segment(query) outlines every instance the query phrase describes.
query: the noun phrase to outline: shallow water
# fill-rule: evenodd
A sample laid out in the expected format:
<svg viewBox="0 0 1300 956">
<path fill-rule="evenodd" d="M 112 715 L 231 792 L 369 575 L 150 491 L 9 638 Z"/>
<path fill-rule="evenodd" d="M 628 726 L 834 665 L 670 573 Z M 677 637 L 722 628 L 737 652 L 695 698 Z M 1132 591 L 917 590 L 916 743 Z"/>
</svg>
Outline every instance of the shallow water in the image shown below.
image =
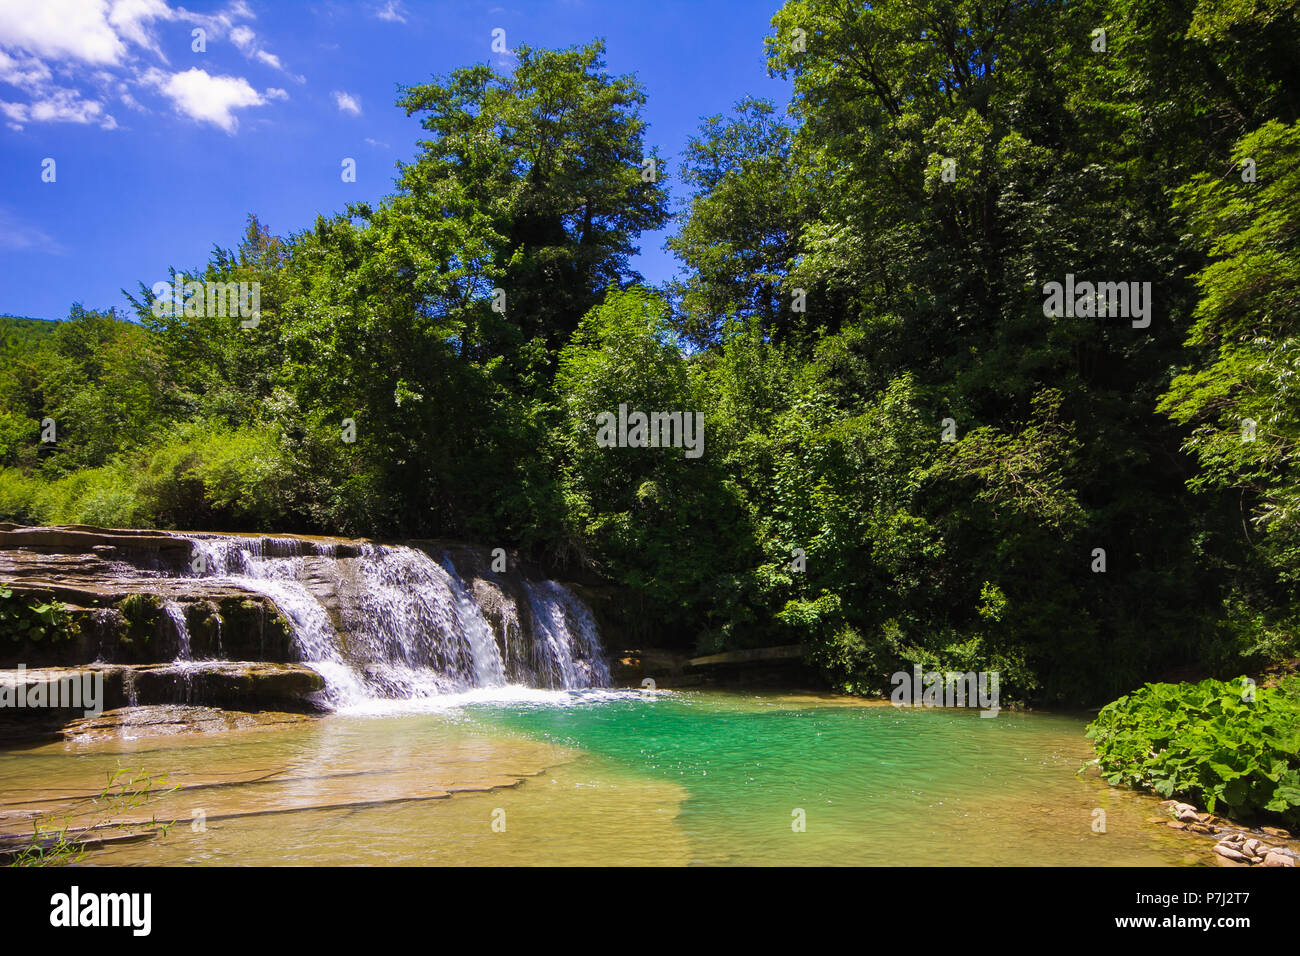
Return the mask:
<svg viewBox="0 0 1300 956">
<path fill-rule="evenodd" d="M 515 690 L 423 702 L 330 716 L 306 723 L 221 734 L 66 743 L 0 754 L 0 814 L 35 807 L 55 814 L 178 821 L 162 838 L 95 851 L 85 862 L 103 864 L 562 864 L 1173 865 L 1206 862 L 1208 844 L 1145 821 L 1159 810 L 1154 798 L 1110 788 L 1093 774 L 1075 774 L 1091 755 L 1082 720 L 1073 717 L 1003 712 L 991 720 L 965 710 L 910 710 L 830 698 L 709 693 L 561 692 Z M 74 798 L 98 792 L 115 766 L 145 769 L 185 788 L 144 809 L 97 808 Z M 1094 832 L 1098 809 L 1105 813 L 1105 832 Z"/>
</svg>

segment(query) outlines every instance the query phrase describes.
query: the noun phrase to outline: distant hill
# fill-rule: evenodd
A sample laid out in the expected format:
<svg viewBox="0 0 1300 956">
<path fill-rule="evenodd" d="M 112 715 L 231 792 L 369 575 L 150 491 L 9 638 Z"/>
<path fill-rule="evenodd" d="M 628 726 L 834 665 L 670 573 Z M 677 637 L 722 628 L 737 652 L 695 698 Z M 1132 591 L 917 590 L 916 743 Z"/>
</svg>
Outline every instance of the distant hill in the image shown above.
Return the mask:
<svg viewBox="0 0 1300 956">
<path fill-rule="evenodd" d="M 57 321 L 9 315 L 0 315 L 0 351 L 8 351 L 26 348 L 36 344 L 54 331 L 58 324 Z"/>
</svg>

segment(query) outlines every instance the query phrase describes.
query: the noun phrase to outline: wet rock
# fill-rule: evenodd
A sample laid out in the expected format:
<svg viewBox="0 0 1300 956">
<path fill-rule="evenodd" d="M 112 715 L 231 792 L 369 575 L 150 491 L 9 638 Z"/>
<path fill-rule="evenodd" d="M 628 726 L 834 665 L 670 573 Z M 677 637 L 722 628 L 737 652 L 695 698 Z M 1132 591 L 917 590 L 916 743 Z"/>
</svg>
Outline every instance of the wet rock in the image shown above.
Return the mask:
<svg viewBox="0 0 1300 956">
<path fill-rule="evenodd" d="M 142 667 L 135 670 L 138 699 L 141 704 L 175 703 L 219 707 L 234 710 L 254 710 L 284 708 L 314 708 L 309 699 L 311 695 L 324 689 L 324 681 L 319 673 L 303 665 L 256 662 L 203 661 Z"/>
<path fill-rule="evenodd" d="M 1295 858 L 1284 850 L 1278 849 L 1273 849 L 1264 856 L 1261 866 L 1270 867 L 1296 867 L 1296 862 Z"/>
<path fill-rule="evenodd" d="M 1285 839 L 1289 839 L 1291 835 L 1287 830 L 1280 828 L 1268 826 L 1261 826 L 1260 831 L 1268 835 Z"/>
<path fill-rule="evenodd" d="M 325 688 L 321 675 L 305 665 L 258 662 L 232 662 L 215 660 L 140 666 L 97 664 L 71 668 L 14 669 L 0 672 L 0 742 L 10 744 L 49 738 L 67 724 L 113 709 L 139 705 L 188 704 L 222 707 L 235 711 L 276 710 L 314 713 L 318 709 L 312 696 Z"/>
<path fill-rule="evenodd" d="M 189 734 L 223 733 L 235 730 L 247 730 L 266 727 L 279 727 L 314 719 L 306 714 L 272 711 L 250 712 L 234 712 L 211 707 L 165 705 L 128 707 L 107 711 L 103 715 L 75 720 L 62 728 L 61 735 L 65 739 L 82 743 L 100 740 L 124 738 L 131 739 Z"/>
</svg>

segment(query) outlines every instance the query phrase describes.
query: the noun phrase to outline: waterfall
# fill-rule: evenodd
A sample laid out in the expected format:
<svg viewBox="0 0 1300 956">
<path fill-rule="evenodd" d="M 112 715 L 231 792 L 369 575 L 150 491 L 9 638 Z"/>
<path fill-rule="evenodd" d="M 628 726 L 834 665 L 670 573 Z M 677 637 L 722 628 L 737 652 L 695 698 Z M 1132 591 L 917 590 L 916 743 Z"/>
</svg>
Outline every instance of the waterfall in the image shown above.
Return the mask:
<svg viewBox="0 0 1300 956">
<path fill-rule="evenodd" d="M 191 703 L 193 695 L 193 679 L 194 663 L 192 653 L 191 637 L 183 608 L 176 601 L 165 601 L 162 609 L 174 628 L 177 641 L 178 652 L 174 664 L 180 668 L 182 680 L 182 696 L 185 703 Z"/>
<path fill-rule="evenodd" d="M 176 601 L 166 601 L 163 605 L 163 611 L 171 622 L 176 634 L 178 649 L 177 662 L 187 662 L 192 661 L 191 639 L 183 608 Z"/>
<path fill-rule="evenodd" d="M 533 645 L 535 673 L 545 676 L 548 687 L 576 687 L 607 686 L 611 678 L 600 647 L 596 623 L 589 609 L 571 591 L 554 581 L 539 583 L 525 582 L 537 638 Z"/>
<path fill-rule="evenodd" d="M 338 545 L 306 539 L 184 534 L 191 546 L 189 574 L 235 585 L 268 597 L 290 624 L 300 660 L 323 675 L 326 685 L 319 702 L 334 709 L 375 700 L 423 699 L 480 688 L 506 687 L 509 678 L 533 686 L 562 689 L 608 686 L 610 679 L 593 614 L 579 598 L 558 582 L 519 581 L 520 595 L 529 612 L 526 626 L 501 581 L 499 591 L 510 616 L 499 624 L 499 635 L 448 554 L 436 559 L 419 548 L 354 542 Z"/>
</svg>

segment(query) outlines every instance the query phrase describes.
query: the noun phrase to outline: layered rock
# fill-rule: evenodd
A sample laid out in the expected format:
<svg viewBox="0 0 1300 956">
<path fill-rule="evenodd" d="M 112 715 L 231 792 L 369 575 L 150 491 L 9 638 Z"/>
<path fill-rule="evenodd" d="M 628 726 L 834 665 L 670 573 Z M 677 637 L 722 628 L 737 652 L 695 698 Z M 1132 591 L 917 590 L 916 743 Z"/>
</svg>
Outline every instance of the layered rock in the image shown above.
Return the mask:
<svg viewBox="0 0 1300 956">
<path fill-rule="evenodd" d="M 591 610 L 573 593 L 515 555 L 433 540 L 387 545 L 361 540 L 290 535 L 239 535 L 95 529 L 83 526 L 28 528 L 0 524 L 0 588 L 12 592 L 0 615 L 0 669 L 96 666 L 111 685 L 110 700 L 129 700 L 128 686 L 135 688 L 139 703 L 189 703 L 252 709 L 262 706 L 334 706 L 366 699 L 412 697 L 511 683 L 556 688 L 602 686 L 610 681 Z M 34 606 L 59 604 L 57 624 L 31 625 Z M 257 664 L 308 664 L 297 670 L 266 670 Z"/>
</svg>

